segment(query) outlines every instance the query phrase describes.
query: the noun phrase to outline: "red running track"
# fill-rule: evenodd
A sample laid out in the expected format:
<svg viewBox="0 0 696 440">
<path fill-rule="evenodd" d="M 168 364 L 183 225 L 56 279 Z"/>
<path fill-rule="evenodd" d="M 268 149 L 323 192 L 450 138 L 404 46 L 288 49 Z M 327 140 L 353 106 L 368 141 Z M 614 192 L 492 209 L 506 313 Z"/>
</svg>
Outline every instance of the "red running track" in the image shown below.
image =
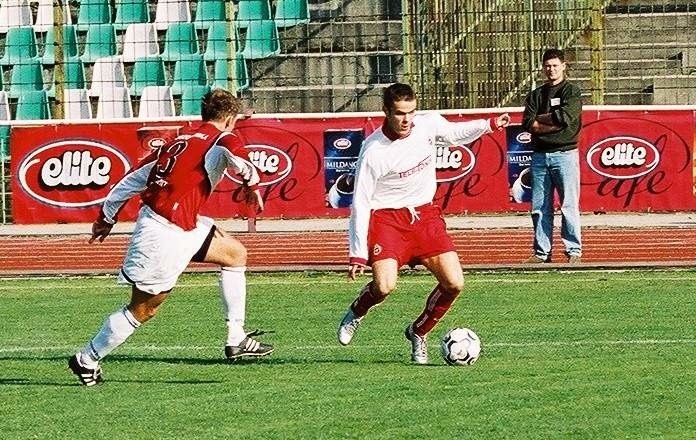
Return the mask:
<svg viewBox="0 0 696 440">
<path fill-rule="evenodd" d="M 114 273 L 120 266 L 129 235 L 115 235 L 108 237 L 105 242 L 89 245 L 87 235 L 63 236 L 0 236 L 0 275 L 82 273 Z M 696 228 L 673 227 L 659 228 L 627 228 L 593 227 L 583 229 L 584 252 L 582 264 L 573 268 L 654 266 L 696 266 Z M 286 232 L 282 233 L 247 233 L 235 235 L 249 250 L 248 267 L 253 270 L 347 269 L 347 238 L 345 232 Z M 475 269 L 568 267 L 562 254 L 557 255 L 556 264 L 531 266 L 519 264 L 531 254 L 531 228 L 506 228 L 499 229 L 450 230 L 464 267 Z M 193 264 L 192 270 L 212 270 L 212 266 Z M 556 248 L 560 249 L 560 236 L 554 238 Z"/>
</svg>

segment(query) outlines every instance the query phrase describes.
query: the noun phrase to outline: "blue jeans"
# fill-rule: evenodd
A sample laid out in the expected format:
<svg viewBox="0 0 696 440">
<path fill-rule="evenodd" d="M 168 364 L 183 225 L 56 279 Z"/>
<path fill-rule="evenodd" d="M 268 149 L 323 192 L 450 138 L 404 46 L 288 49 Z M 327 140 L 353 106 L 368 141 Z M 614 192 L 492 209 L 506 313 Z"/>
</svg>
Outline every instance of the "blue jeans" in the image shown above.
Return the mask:
<svg viewBox="0 0 696 440">
<path fill-rule="evenodd" d="M 554 192 L 557 192 L 560 199 L 562 219 L 561 226 L 561 235 L 567 256 L 580 256 L 582 252 L 579 204 L 580 188 L 579 153 L 577 149 L 568 151 L 545 153 L 533 152 L 532 163 L 532 218 L 534 229 L 534 254 L 543 259 L 550 260 L 552 251 L 552 238 L 554 214 Z"/>
</svg>

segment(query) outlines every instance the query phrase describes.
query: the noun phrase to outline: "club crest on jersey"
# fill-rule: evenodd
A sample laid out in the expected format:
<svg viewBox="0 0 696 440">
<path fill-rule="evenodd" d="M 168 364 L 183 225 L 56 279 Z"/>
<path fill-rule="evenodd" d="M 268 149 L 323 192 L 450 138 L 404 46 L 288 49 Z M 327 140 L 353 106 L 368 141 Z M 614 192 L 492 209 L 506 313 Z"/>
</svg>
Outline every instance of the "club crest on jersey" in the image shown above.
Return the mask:
<svg viewBox="0 0 696 440">
<path fill-rule="evenodd" d="M 382 248 L 379 244 L 375 244 L 373 248 L 373 255 L 376 256 L 382 253 Z"/>
</svg>

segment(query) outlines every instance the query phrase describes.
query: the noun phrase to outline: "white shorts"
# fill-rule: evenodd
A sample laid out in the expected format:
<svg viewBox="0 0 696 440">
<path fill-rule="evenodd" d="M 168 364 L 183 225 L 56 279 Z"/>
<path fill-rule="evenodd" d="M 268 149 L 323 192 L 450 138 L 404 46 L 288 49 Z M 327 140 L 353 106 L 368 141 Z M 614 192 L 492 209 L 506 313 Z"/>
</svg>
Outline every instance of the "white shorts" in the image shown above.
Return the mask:
<svg viewBox="0 0 696 440">
<path fill-rule="evenodd" d="M 157 214 L 145 205 L 140 211 L 118 279 L 119 283 L 135 285 L 141 291 L 155 295 L 172 289 L 175 285 L 178 278 L 204 243 L 214 224 L 213 219 L 203 216 L 198 216 L 195 230 L 186 231 Z"/>
</svg>

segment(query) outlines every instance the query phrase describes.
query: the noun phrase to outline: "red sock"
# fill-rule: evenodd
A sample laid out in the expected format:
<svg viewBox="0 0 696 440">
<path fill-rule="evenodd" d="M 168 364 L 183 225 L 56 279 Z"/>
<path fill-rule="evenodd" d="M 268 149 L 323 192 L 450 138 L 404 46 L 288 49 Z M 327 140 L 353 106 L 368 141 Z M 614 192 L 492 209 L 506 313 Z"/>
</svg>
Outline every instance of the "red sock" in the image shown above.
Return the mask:
<svg viewBox="0 0 696 440">
<path fill-rule="evenodd" d="M 372 307 L 379 304 L 385 300 L 386 296 L 375 295 L 372 290 L 373 282 L 370 282 L 362 289 L 359 295 L 351 305 L 352 310 L 357 317 L 365 316 Z"/>
<path fill-rule="evenodd" d="M 428 297 L 425 309 L 413 324 L 413 332 L 420 336 L 424 336 L 432 330 L 438 322 L 448 311 L 459 293 L 452 294 L 448 294 L 442 291 L 439 284 L 438 284 Z"/>
</svg>

